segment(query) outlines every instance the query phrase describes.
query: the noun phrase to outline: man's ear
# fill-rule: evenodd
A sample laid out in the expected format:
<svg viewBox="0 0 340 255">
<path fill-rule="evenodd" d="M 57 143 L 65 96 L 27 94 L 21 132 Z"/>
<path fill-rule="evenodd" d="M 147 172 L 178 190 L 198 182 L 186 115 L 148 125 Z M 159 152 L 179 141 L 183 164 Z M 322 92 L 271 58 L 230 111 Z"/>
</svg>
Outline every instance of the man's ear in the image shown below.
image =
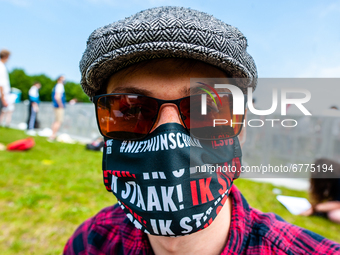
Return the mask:
<svg viewBox="0 0 340 255">
<path fill-rule="evenodd" d="M 244 142 L 245 144 L 246 138 L 246 126 L 245 124 L 242 128 L 242 129 L 239 135 L 238 134 L 238 138 L 242 149 Z M 247 123 L 246 119 L 247 113 L 247 109 L 245 109 L 244 123 Z"/>
</svg>

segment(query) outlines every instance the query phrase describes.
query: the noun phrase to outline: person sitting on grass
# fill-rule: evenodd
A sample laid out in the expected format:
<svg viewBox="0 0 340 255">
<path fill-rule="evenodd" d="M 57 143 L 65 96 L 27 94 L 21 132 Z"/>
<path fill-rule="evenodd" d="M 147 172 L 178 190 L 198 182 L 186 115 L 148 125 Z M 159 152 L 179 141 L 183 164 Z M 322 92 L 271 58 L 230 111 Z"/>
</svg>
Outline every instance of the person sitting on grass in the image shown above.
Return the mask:
<svg viewBox="0 0 340 255">
<path fill-rule="evenodd" d="M 330 220 L 336 223 L 340 224 L 340 164 L 334 161 L 325 158 L 321 158 L 314 162 L 315 167 L 316 171 L 311 172 L 310 187 L 310 194 L 312 206 L 311 208 L 301 214 L 305 216 L 313 215 L 318 215 L 327 217 Z M 332 172 L 325 173 L 322 169 L 333 169 Z M 318 171 L 319 168 L 321 171 Z"/>
<path fill-rule="evenodd" d="M 103 173 L 105 188 L 117 197 L 118 203 L 102 210 L 95 216 L 81 224 L 66 244 L 63 253 L 68 255 L 79 254 L 196 254 L 333 254 L 340 253 L 340 245 L 307 230 L 288 223 L 275 214 L 261 212 L 250 207 L 233 182 L 238 176 L 241 165 L 241 144 L 244 140 L 245 130 L 241 128 L 244 115 L 233 115 L 232 93 L 213 93 L 215 81 L 221 81 L 245 92 L 249 86 L 255 90 L 257 74 L 255 63 L 246 50 L 248 41 L 239 30 L 205 13 L 182 7 L 159 7 L 146 10 L 120 21 L 95 30 L 90 36 L 80 64 L 82 76 L 81 83 L 85 93 L 94 101 L 99 129 L 105 140 L 103 155 Z M 232 127 L 225 125 L 215 129 L 212 120 L 223 118 L 222 113 L 226 113 L 232 119 L 239 120 Z M 213 165 L 226 171 L 207 172 L 203 170 Z M 201 101 L 207 103 L 202 108 L 206 115 L 201 114 Z"/>
</svg>

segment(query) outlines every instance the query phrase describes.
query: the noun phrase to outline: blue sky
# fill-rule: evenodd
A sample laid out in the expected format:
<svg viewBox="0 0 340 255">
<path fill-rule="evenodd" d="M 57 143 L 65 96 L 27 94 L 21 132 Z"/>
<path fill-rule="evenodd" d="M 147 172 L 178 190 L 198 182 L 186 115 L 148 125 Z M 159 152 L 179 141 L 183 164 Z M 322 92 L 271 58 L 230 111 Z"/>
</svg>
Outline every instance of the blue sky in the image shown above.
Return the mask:
<svg viewBox="0 0 340 255">
<path fill-rule="evenodd" d="M 220 1 L 212 0 L 208 1 L 148 0 L 140 1 L 100 0 L 0 0 L 0 49 L 5 48 L 12 52 L 11 58 L 7 65 L 9 70 L 16 68 L 22 68 L 30 75 L 43 73 L 53 78 L 63 73 L 69 81 L 79 82 L 80 78 L 78 64 L 85 47 L 86 41 L 91 32 L 99 27 L 129 16 L 141 10 L 162 5 L 175 5 L 188 7 L 209 13 L 231 25 L 238 27 L 247 37 L 249 46 L 248 50 L 254 58 L 258 68 L 259 77 L 340 77 L 340 1 L 316 1 L 312 0 L 286 1 L 244 1 Z"/>
</svg>

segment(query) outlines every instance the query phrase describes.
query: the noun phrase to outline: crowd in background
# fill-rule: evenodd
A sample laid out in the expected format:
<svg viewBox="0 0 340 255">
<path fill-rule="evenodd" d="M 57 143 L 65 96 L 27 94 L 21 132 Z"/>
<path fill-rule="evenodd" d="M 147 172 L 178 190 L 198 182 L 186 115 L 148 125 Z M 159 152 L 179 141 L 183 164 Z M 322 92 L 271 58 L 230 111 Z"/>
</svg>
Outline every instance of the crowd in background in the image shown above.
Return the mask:
<svg viewBox="0 0 340 255">
<path fill-rule="evenodd" d="M 5 121 L 4 126 L 9 127 L 11 122 L 11 117 L 13 112 L 15 108 L 15 102 L 18 95 L 14 93 L 11 93 L 11 88 L 9 76 L 7 69 L 5 65 L 10 57 L 10 51 L 3 49 L 0 53 L 0 122 L 1 126 Z M 66 105 L 66 97 L 64 85 L 65 81 L 65 77 L 62 75 L 57 78 L 56 84 L 53 88 L 51 93 L 52 101 L 54 108 L 55 119 L 51 127 L 52 131 L 52 135 L 47 139 L 50 141 L 54 141 L 60 128 L 63 121 L 64 115 L 64 109 Z M 27 132 L 30 135 L 34 135 L 34 129 L 39 128 L 39 122 L 37 116 L 38 116 L 40 99 L 39 90 L 42 85 L 36 80 L 28 91 L 29 103 L 28 109 Z"/>
</svg>

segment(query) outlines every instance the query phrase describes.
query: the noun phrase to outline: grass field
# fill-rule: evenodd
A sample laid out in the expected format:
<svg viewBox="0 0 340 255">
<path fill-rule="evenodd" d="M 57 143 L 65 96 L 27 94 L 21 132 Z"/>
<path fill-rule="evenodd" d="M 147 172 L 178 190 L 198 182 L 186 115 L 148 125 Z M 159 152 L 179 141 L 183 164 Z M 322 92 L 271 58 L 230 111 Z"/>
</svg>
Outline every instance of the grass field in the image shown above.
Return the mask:
<svg viewBox="0 0 340 255">
<path fill-rule="evenodd" d="M 36 146 L 27 152 L 16 152 L 0 151 L 0 250 L 2 255 L 15 254 L 61 254 L 67 240 L 81 222 L 98 212 L 102 208 L 115 203 L 114 196 L 106 191 L 102 182 L 101 161 L 101 152 L 86 151 L 84 145 L 76 144 L 49 143 L 43 137 L 35 137 Z M 340 225 L 336 225 L 323 218 L 317 217 L 305 217 L 291 215 L 276 199 L 271 190 L 275 187 L 271 184 L 257 183 L 240 179 L 235 182 L 246 198 L 250 205 L 263 211 L 276 213 L 289 222 L 311 230 L 337 242 L 340 242 Z M 0 143 L 5 144 L 27 137 L 23 131 L 0 128 Z M 307 197 L 307 193 L 280 188 L 284 195 Z"/>
</svg>

